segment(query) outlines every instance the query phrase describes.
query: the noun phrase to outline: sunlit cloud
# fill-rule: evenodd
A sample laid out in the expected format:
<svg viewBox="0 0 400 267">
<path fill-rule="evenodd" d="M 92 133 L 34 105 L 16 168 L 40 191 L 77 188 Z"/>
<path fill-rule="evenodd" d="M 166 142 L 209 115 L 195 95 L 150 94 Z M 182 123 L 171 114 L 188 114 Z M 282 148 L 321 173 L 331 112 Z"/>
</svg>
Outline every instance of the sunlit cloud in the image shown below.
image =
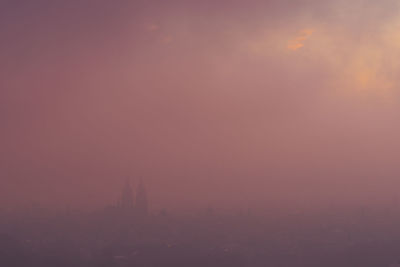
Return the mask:
<svg viewBox="0 0 400 267">
<path fill-rule="evenodd" d="M 303 47 L 304 47 L 304 43 L 307 39 L 311 38 L 310 37 L 314 32 L 314 30 L 312 29 L 303 29 L 295 39 L 289 41 L 287 47 L 290 50 L 295 51 Z"/>
<path fill-rule="evenodd" d="M 350 75 L 350 82 L 356 90 L 360 92 L 371 93 L 382 96 L 386 97 L 390 96 L 390 94 L 394 87 L 394 81 L 387 74 L 386 67 L 384 63 L 384 59 L 385 55 L 381 47 L 374 47 L 362 50 L 360 48 L 360 53 L 355 55 L 351 58 L 349 62 L 349 66 L 348 70 Z"/>
</svg>

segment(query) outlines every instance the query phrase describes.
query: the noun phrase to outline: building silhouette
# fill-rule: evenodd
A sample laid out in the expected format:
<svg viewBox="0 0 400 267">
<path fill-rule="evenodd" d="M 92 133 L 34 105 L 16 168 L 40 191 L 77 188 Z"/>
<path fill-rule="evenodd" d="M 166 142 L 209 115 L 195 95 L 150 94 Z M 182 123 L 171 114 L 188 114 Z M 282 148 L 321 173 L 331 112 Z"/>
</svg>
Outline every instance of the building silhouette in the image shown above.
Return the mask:
<svg viewBox="0 0 400 267">
<path fill-rule="evenodd" d="M 122 190 L 121 196 L 118 205 L 119 207 L 125 209 L 132 209 L 134 206 L 134 194 L 132 188 L 128 179 L 127 180 Z"/>
<path fill-rule="evenodd" d="M 144 216 L 148 214 L 148 202 L 146 189 L 144 184 L 142 180 L 140 180 L 135 193 L 128 179 L 122 189 L 121 195 L 117 205 L 118 208 L 125 213 L 130 214 L 135 214 L 139 215 Z"/>
<path fill-rule="evenodd" d="M 143 215 L 147 215 L 148 213 L 148 206 L 147 193 L 144 185 L 142 180 L 140 180 L 139 184 L 136 191 L 136 209 L 138 214 Z"/>
</svg>

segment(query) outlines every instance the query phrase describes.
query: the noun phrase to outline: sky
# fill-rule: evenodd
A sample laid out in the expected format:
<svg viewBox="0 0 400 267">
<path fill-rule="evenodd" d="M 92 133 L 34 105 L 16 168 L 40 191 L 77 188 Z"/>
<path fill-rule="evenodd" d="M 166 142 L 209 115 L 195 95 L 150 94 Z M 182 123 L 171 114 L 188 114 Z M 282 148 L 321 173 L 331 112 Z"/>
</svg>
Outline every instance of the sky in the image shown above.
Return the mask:
<svg viewBox="0 0 400 267">
<path fill-rule="evenodd" d="M 245 209 L 249 207 L 319 209 L 334 206 L 387 205 L 397 200 L 400 183 L 399 103 L 400 10 L 398 0 L 345 0 L 188 1 L 104 1 L 0 0 L 0 208 L 11 208 L 35 204 L 50 207 L 101 207 L 115 202 L 126 179 L 137 185 L 140 178 L 146 183 L 152 208 L 187 208 L 208 206 Z"/>
</svg>

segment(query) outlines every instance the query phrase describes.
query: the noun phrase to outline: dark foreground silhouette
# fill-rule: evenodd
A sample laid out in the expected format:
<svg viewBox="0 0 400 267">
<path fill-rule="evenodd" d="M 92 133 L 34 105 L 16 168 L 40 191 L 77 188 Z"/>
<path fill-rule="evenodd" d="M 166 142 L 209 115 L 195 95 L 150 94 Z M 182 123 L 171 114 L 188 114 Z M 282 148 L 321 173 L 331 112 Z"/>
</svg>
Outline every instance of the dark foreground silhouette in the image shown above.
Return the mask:
<svg viewBox="0 0 400 267">
<path fill-rule="evenodd" d="M 62 212 L 50 215 L 43 212 L 35 212 L 20 214 L 2 214 L 0 228 L 0 266 L 9 267 L 30 266 L 56 267 L 102 266 L 106 267 L 121 266 L 144 266 L 148 267 L 165 266 L 216 266 L 220 267 L 261 266 L 306 266 L 343 267 L 372 266 L 387 267 L 396 266 L 400 259 L 400 218 L 395 211 L 378 212 L 374 211 L 311 214 L 259 215 L 248 213 L 218 213 L 209 208 L 206 212 L 179 214 L 171 214 L 165 211 L 150 215 L 142 215 L 135 213 L 127 213 L 117 208 L 110 208 L 99 212 L 86 213 L 80 212 Z"/>
</svg>

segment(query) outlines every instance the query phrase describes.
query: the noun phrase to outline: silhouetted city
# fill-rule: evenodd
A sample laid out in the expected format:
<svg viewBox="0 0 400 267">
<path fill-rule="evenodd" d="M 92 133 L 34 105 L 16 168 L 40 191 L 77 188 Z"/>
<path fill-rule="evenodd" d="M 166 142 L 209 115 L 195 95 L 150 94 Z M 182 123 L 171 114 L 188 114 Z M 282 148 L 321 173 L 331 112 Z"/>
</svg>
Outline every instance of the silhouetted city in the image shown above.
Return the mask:
<svg viewBox="0 0 400 267">
<path fill-rule="evenodd" d="M 400 209 L 396 206 L 384 211 L 363 208 L 348 211 L 338 210 L 327 210 L 317 213 L 287 212 L 270 213 L 250 210 L 232 212 L 216 210 L 210 206 L 198 211 L 169 212 L 165 209 L 157 210 L 150 210 L 145 185 L 141 179 L 135 190 L 127 180 L 116 203 L 103 209 L 89 212 L 68 210 L 60 211 L 47 211 L 37 206 L 24 211 L 5 212 L 1 213 L 0 230 L 0 266 L 15 267 L 36 266 L 51 267 L 102 266 L 106 267 L 141 266 L 151 267 L 166 266 L 236 266 L 240 267 L 249 266 L 325 266 L 329 267 L 380 266 L 395 267 L 400 261 Z"/>
</svg>

